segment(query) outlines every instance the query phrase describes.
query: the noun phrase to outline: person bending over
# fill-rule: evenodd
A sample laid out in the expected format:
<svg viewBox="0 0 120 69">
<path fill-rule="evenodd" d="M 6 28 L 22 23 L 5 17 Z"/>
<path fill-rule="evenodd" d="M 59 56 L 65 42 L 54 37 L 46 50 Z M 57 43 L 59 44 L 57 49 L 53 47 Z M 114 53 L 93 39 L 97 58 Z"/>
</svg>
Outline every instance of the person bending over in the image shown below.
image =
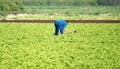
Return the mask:
<svg viewBox="0 0 120 69">
<path fill-rule="evenodd" d="M 68 24 L 68 21 L 66 20 L 55 20 L 54 23 L 55 28 L 55 32 L 54 35 L 58 35 L 59 31 L 60 31 L 61 34 L 64 34 L 64 31 Z M 66 31 L 67 31 L 67 30 L 66 29 Z"/>
</svg>

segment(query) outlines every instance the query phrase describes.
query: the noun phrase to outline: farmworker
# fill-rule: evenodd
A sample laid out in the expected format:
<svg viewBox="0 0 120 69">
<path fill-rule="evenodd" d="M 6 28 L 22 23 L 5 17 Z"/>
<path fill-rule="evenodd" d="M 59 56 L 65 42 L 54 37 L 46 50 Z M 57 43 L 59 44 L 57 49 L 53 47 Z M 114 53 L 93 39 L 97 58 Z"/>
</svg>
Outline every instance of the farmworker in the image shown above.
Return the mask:
<svg viewBox="0 0 120 69">
<path fill-rule="evenodd" d="M 61 34 L 64 34 L 64 31 L 68 31 L 66 30 L 65 29 L 68 24 L 68 21 L 66 20 L 55 20 L 54 23 L 55 28 L 55 32 L 54 35 L 58 35 L 59 31 L 60 31 Z"/>
</svg>

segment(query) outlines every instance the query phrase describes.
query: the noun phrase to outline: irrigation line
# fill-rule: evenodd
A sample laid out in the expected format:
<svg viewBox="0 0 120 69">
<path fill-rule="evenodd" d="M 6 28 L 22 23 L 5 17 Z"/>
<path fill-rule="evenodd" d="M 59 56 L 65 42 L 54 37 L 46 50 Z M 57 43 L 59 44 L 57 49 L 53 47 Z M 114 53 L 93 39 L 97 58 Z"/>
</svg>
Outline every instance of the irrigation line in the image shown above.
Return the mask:
<svg viewBox="0 0 120 69">
<path fill-rule="evenodd" d="M 14 22 L 17 23 L 53 23 L 55 21 L 53 20 L 0 20 L 1 24 L 2 22 L 5 23 L 11 23 L 9 22 L 14 23 Z M 68 20 L 69 23 L 120 23 L 120 20 Z"/>
</svg>

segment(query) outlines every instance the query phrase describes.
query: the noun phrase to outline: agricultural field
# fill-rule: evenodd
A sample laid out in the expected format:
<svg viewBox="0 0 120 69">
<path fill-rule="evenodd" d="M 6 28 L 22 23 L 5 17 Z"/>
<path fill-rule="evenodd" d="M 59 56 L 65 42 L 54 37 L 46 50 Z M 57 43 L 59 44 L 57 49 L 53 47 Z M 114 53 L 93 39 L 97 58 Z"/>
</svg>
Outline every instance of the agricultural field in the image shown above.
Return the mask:
<svg viewBox="0 0 120 69">
<path fill-rule="evenodd" d="M 69 16 L 75 15 L 75 16 L 87 14 L 88 15 L 98 15 L 103 14 L 116 15 L 120 15 L 120 7 L 119 9 L 120 6 L 77 6 L 79 7 L 73 6 L 60 6 L 62 7 L 58 6 L 48 6 L 50 7 L 46 6 L 27 6 L 23 7 L 25 8 L 24 12 L 25 10 L 25 13 L 36 14 L 46 14 L 50 15 L 59 14 L 61 15 L 62 14 Z"/>
<path fill-rule="evenodd" d="M 77 23 L 75 24 L 69 23 L 67 29 L 72 30 L 77 30 L 76 34 L 72 32 L 66 33 L 63 35 L 59 34 L 58 36 L 54 36 L 54 25 L 52 24 L 42 24 L 34 23 L 36 24 L 30 23 L 0 23 L 0 69 L 119 69 L 120 67 L 120 59 L 119 61 L 120 55 L 120 51 L 120 25 L 118 24 L 81 24 Z M 21 19 L 39 19 L 41 17 L 33 17 L 35 16 L 27 17 L 23 18 L 25 17 L 21 17 Z M 113 15 L 113 19 L 118 20 L 119 20 L 119 17 L 114 17 Z M 76 19 L 75 17 L 66 17 L 66 18 L 67 19 L 71 19 L 75 18 Z M 47 19 L 49 17 L 44 17 L 44 19 Z M 56 19 L 55 17 L 53 18 L 49 18 L 52 19 Z M 18 18 L 20 17 L 16 17 L 14 18 Z M 62 18 L 62 19 L 66 19 L 64 18 Z M 111 18 L 112 20 L 112 15 Z"/>
</svg>

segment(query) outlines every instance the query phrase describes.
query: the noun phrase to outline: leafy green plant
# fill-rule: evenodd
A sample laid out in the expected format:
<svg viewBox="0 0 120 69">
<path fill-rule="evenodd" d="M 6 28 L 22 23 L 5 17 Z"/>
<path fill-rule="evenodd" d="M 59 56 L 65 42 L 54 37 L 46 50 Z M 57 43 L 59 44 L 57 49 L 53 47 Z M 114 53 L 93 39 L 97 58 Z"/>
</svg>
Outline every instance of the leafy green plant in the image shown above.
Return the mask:
<svg viewBox="0 0 120 69">
<path fill-rule="evenodd" d="M 23 13 L 24 9 L 22 4 L 22 0 L 18 1 L 5 0 L 1 0 L 0 3 L 0 11 L 5 13 L 0 13 L 0 15 L 6 16 L 4 15 L 6 14 L 10 14 L 13 13 L 11 14 L 20 13 L 22 11 Z"/>
<path fill-rule="evenodd" d="M 66 33 L 62 35 L 60 33 L 59 36 L 54 36 L 54 24 L 41 24 L 35 23 L 37 24 L 29 23 L 31 24 L 25 23 L 0 23 L 0 69 L 9 69 L 7 68 L 14 69 L 40 69 L 88 69 L 108 69 L 112 68 L 115 69 L 120 67 L 120 62 L 119 57 L 120 59 L 119 53 L 120 47 L 119 49 L 120 43 L 120 30 L 120 25 L 118 24 L 72 24 L 70 22 L 67 28 L 68 29 L 73 30 L 77 30 L 77 32 L 76 33 L 70 32 L 72 33 Z M 45 16 L 41 17 L 40 16 L 36 17 L 37 16 L 33 16 L 29 17 L 24 17 L 27 18 L 32 19 L 39 18 L 46 19 L 50 17 L 47 16 L 46 18 Z M 76 19 L 79 17 L 75 17 L 75 16 L 71 18 L 69 17 L 64 17 L 62 18 L 65 19 Z M 93 19 L 97 17 L 95 16 L 89 16 L 92 17 Z M 102 18 L 106 19 L 109 17 L 103 17 L 102 15 Z M 56 19 L 56 17 L 52 17 L 51 16 L 52 19 Z M 82 17 L 82 18 L 86 19 L 86 16 Z M 57 18 L 61 18 L 63 17 L 57 17 Z M 117 18 L 119 17 L 114 17 Z"/>
</svg>

